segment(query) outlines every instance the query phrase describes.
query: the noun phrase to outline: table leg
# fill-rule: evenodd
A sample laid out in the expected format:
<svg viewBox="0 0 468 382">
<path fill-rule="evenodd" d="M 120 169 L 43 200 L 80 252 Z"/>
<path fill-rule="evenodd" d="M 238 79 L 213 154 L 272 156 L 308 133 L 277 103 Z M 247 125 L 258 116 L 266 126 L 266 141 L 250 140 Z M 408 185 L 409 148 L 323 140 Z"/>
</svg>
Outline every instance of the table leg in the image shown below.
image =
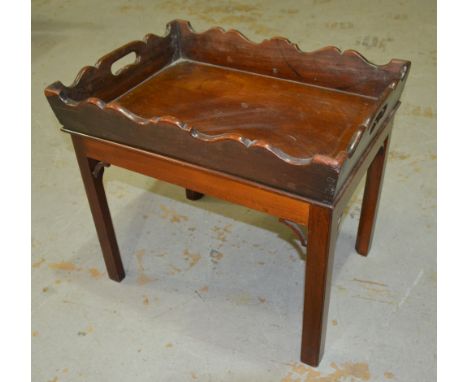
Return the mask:
<svg viewBox="0 0 468 382">
<path fill-rule="evenodd" d="M 100 161 L 89 158 L 82 152 L 79 141 L 72 137 L 74 148 L 90 207 L 97 232 L 109 278 L 116 281 L 121 281 L 125 276 L 124 270 L 107 202 L 102 180 L 104 171 L 103 167 L 96 167 Z"/>
<path fill-rule="evenodd" d="M 356 243 L 356 249 L 359 254 L 366 256 L 370 249 L 374 232 L 375 224 L 379 203 L 380 195 L 382 187 L 389 144 L 389 137 L 384 141 L 384 145 L 381 147 L 367 171 L 366 183 L 364 193 Z"/>
<path fill-rule="evenodd" d="M 190 200 L 195 201 L 201 199 L 204 195 L 205 194 L 201 193 L 188 189 L 186 189 L 186 198 Z"/>
<path fill-rule="evenodd" d="M 315 205 L 311 205 L 309 210 L 308 241 L 306 264 L 303 321 L 301 361 L 312 366 L 318 366 L 323 352 L 327 324 L 327 320 L 334 252 L 338 229 L 338 217 L 333 208 Z"/>
</svg>

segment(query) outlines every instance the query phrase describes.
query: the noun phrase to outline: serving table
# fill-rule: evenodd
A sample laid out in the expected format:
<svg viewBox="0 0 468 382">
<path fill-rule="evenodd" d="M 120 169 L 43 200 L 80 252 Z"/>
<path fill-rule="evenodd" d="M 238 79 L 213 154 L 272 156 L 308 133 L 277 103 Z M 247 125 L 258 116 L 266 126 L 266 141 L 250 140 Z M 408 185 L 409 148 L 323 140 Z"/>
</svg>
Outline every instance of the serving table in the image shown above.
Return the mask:
<svg viewBox="0 0 468 382">
<path fill-rule="evenodd" d="M 102 182 L 104 168 L 111 164 L 184 187 L 188 199 L 196 200 L 207 194 L 276 216 L 293 230 L 306 247 L 305 282 L 301 360 L 312 366 L 318 365 L 324 348 L 334 250 L 340 220 L 345 207 L 362 177 L 367 174 L 356 244 L 358 254 L 367 255 L 371 245 L 393 121 L 410 67 L 410 61 L 392 59 L 387 65 L 374 65 L 354 50 L 341 51 L 333 46 L 306 53 L 284 38 L 274 38 L 255 44 L 237 31 L 214 28 L 197 34 L 186 21 L 176 20 L 168 24 L 166 36 L 147 35 L 143 41 L 133 41 L 102 57 L 96 65 L 83 68 L 71 86 L 56 82 L 45 89 L 45 94 L 64 131 L 70 133 L 98 235 L 109 277 L 119 282 L 125 275 Z M 134 62 L 115 71 L 119 61 L 127 55 L 135 55 Z M 307 235 L 299 228 L 307 226 Z"/>
</svg>

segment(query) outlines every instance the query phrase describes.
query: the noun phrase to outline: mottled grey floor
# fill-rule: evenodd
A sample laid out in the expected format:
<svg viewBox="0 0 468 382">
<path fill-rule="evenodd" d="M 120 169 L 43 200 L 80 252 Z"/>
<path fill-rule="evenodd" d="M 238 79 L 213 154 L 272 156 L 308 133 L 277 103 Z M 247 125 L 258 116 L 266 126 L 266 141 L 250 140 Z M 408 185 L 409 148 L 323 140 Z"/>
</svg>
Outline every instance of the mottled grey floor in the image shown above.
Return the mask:
<svg viewBox="0 0 468 382">
<path fill-rule="evenodd" d="M 436 365 L 436 252 L 436 50 L 435 1 L 344 1 L 333 0 L 297 1 L 171 1 L 166 2 L 42 1 L 32 2 L 32 135 L 33 139 L 32 284 L 32 381 L 322 381 L 434 381 Z M 359 257 L 354 250 L 362 183 L 343 222 L 336 251 L 326 351 L 320 367 L 315 369 L 299 364 L 304 254 L 290 232 L 272 217 L 208 197 L 198 202 L 185 201 L 182 189 L 113 167 L 106 171 L 105 184 L 127 275 L 121 284 L 108 280 L 69 137 L 62 133 L 42 93 L 45 86 L 58 79 L 69 85 L 82 65 L 92 64 L 104 53 L 150 32 L 164 34 L 166 22 L 176 18 L 189 19 L 198 32 L 216 24 L 239 29 L 256 42 L 273 35 L 285 35 L 306 51 L 330 45 L 360 50 L 369 60 L 383 64 L 393 57 L 410 59 L 413 63 L 402 105 L 396 118 L 374 246 L 368 258 Z"/>
</svg>

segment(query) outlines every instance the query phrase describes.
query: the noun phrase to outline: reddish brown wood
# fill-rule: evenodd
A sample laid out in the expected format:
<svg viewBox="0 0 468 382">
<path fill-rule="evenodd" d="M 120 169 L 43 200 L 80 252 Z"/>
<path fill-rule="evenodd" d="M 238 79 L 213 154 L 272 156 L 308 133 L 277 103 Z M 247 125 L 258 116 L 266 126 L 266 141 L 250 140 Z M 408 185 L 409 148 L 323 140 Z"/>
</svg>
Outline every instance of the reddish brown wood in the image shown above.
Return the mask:
<svg viewBox="0 0 468 382">
<path fill-rule="evenodd" d="M 324 348 L 327 320 L 332 269 L 335 244 L 338 230 L 338 217 L 333 208 L 314 205 L 310 205 L 308 232 L 308 241 L 305 276 L 303 323 L 301 355 L 301 361 L 315 367 L 319 364 Z"/>
<path fill-rule="evenodd" d="M 376 65 L 369 62 L 360 54 L 353 50 L 340 51 L 337 47 L 330 46 L 311 52 L 303 52 L 297 45 L 282 37 L 267 39 L 258 44 L 253 42 L 236 30 L 226 30 L 216 27 L 201 33 L 196 33 L 188 21 L 178 20 L 170 24 L 178 29 L 180 36 L 180 49 L 182 57 L 201 62 L 206 62 L 211 64 L 264 75 L 271 77 L 280 78 L 374 97 L 378 97 L 392 81 L 400 80 L 403 61 L 394 59 L 385 65 Z"/>
<path fill-rule="evenodd" d="M 376 133 L 368 148 L 360 154 L 360 159 L 335 201 L 329 208 L 312 204 L 309 213 L 308 236 L 308 246 L 306 264 L 302 342 L 301 353 L 301 361 L 316 367 L 319 363 L 324 349 L 329 301 L 330 285 L 332 278 L 333 261 L 339 220 L 352 195 L 367 169 L 380 162 L 384 147 L 384 158 L 388 149 L 394 114 L 397 106 L 383 122 L 383 126 Z M 370 224 L 369 228 L 371 237 L 375 223 L 376 210 L 371 220 L 365 222 Z M 367 202 L 371 201 L 375 202 L 374 208 L 377 209 L 379 200 L 373 194 L 373 199 L 366 199 Z M 381 183 L 385 172 L 380 171 Z M 310 252 L 316 255 L 309 256 Z"/>
<path fill-rule="evenodd" d="M 190 61 L 180 61 L 115 100 L 121 107 L 144 118 L 168 114 L 175 115 L 186 124 L 196 129 L 196 138 L 213 142 L 239 137 L 258 146 L 270 145 L 277 156 L 298 166 L 314 160 L 314 155 L 319 152 L 330 159 L 338 157 L 341 152 L 345 152 L 353 134 L 376 108 L 376 100 L 368 97 L 311 86 L 307 86 L 302 83 L 280 80 L 258 75 Z M 314 135 L 310 134 L 312 128 Z"/>
<path fill-rule="evenodd" d="M 366 173 L 369 167 L 380 148 L 391 134 L 395 114 L 399 107 L 400 103 L 398 103 L 395 108 L 391 111 L 386 119 L 382 122 L 382 126 L 377 130 L 369 144 L 365 149 L 358 152 L 359 156 L 359 159 L 354 167 L 349 171 L 349 175 L 337 194 L 333 203 L 339 214 L 342 214 L 352 196 L 361 180 Z"/>
<path fill-rule="evenodd" d="M 82 149 L 86 156 L 99 159 L 105 162 L 147 175 L 186 188 L 195 189 L 204 194 L 210 195 L 285 219 L 306 225 L 308 220 L 309 200 L 247 180 L 171 158 L 145 151 L 136 149 L 128 146 L 81 135 L 76 135 L 72 133 L 75 141 L 79 141 Z"/>
<path fill-rule="evenodd" d="M 366 256 L 370 249 L 372 242 L 381 191 L 384 177 L 385 167 L 389 149 L 389 137 L 388 137 L 378 152 L 368 169 L 365 188 L 362 205 L 356 244 L 356 249 L 359 254 Z"/>
<path fill-rule="evenodd" d="M 392 60 L 386 65 L 374 65 L 355 51 L 343 51 L 331 46 L 307 54 L 284 38 L 275 38 L 255 44 L 236 31 L 214 28 L 202 33 L 193 32 L 188 22 L 177 20 L 169 23 L 166 37 L 147 35 L 143 41 L 134 41 L 106 55 L 93 67 L 84 67 L 70 88 L 57 81 L 45 89 L 47 99 L 65 131 L 71 133 L 76 153 L 109 275 L 113 280 L 122 280 L 124 273 L 102 183 L 103 165 L 112 164 L 184 187 L 187 199 L 196 200 L 207 194 L 276 216 L 287 223 L 301 237 L 297 224 L 308 225 L 308 230 L 301 359 L 311 365 L 318 366 L 324 346 L 333 257 L 339 221 L 345 207 L 363 176 L 368 172 L 356 247 L 358 253 L 367 254 L 372 239 L 393 120 L 411 66 L 408 61 Z M 128 53 L 136 53 L 137 60 L 114 75 L 110 68 Z"/>
<path fill-rule="evenodd" d="M 302 246 L 307 247 L 307 238 L 305 234 L 303 232 L 301 228 L 297 223 L 280 218 L 279 221 L 284 224 L 289 228 L 290 228 L 293 233 L 297 238 L 300 242 Z"/>
<path fill-rule="evenodd" d="M 125 276 L 124 270 L 108 206 L 102 179 L 104 170 L 102 167 L 94 176 L 93 172 L 100 161 L 94 159 L 88 158 L 83 151 L 79 140 L 72 136 L 76 156 L 85 188 L 93 218 L 97 232 L 109 278 L 116 281 L 121 281 Z"/>
<path fill-rule="evenodd" d="M 170 22 L 168 35 L 164 37 L 150 35 L 143 41 L 130 43 L 103 57 L 96 66 L 83 69 L 71 88 L 57 82 L 46 88 L 46 95 L 59 120 L 67 129 L 133 146 L 248 179 L 328 204 L 332 202 L 359 158 L 358 153 L 367 147 L 375 132 L 397 103 L 405 83 L 410 62 L 395 59 L 386 65 L 373 65 L 355 51 L 340 52 L 337 48 L 329 47 L 305 54 L 286 39 L 276 38 L 257 44 L 250 42 L 238 32 L 215 28 L 202 33 L 194 33 L 186 21 Z M 111 72 L 111 64 L 132 51 L 138 55 L 137 62 L 124 68 L 115 77 Z"/>
<path fill-rule="evenodd" d="M 188 189 L 186 189 L 186 198 L 190 200 L 195 201 L 200 199 L 203 198 L 204 194 Z"/>
</svg>

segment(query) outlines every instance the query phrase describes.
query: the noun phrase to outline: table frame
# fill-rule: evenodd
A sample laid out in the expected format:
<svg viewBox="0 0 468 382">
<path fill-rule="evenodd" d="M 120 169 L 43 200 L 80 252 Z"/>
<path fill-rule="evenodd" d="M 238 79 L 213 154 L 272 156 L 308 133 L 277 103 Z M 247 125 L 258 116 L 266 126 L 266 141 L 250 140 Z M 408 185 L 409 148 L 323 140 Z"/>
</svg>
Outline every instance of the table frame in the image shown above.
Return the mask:
<svg viewBox="0 0 468 382">
<path fill-rule="evenodd" d="M 327 317 L 332 276 L 334 252 L 340 222 L 344 209 L 366 172 L 367 176 L 356 243 L 356 251 L 365 257 L 370 250 L 383 180 L 394 115 L 398 104 L 376 134 L 354 168 L 332 204 L 325 204 L 237 177 L 178 160 L 128 146 L 63 129 L 71 135 L 78 163 L 93 217 L 107 270 L 110 279 L 121 282 L 125 274 L 103 185 L 104 166 L 110 164 L 133 171 L 186 188 L 187 199 L 196 200 L 206 194 L 273 215 L 279 218 L 307 226 L 307 254 L 306 259 L 301 361 L 312 366 L 318 366 L 323 353 L 327 323 Z"/>
</svg>

